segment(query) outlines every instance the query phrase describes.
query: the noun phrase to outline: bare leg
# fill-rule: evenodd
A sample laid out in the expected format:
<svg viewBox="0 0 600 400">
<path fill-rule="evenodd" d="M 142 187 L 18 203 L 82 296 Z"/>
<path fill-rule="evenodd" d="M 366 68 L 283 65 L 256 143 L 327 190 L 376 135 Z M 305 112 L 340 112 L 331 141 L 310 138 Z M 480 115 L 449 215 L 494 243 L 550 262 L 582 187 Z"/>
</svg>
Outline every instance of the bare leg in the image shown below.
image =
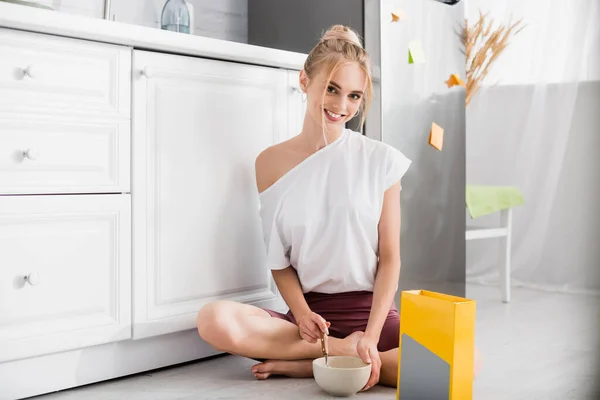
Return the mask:
<svg viewBox="0 0 600 400">
<path fill-rule="evenodd" d="M 197 322 L 199 336 L 215 349 L 237 355 L 255 359 L 298 360 L 314 359 L 322 356 L 320 343 L 311 344 L 302 339 L 299 335 L 297 326 L 287 321 L 271 317 L 266 311 L 250 305 L 229 301 L 217 301 L 206 305 L 199 311 Z M 356 355 L 356 348 L 353 344 L 351 338 L 341 339 L 329 338 L 328 342 L 330 355 Z"/>
<path fill-rule="evenodd" d="M 393 349 L 379 353 L 382 362 L 382 366 L 380 371 L 380 375 L 379 384 L 384 386 L 397 387 L 398 373 L 398 361 L 399 351 L 398 347 Z"/>
<path fill-rule="evenodd" d="M 268 360 L 262 363 L 257 364 L 252 367 L 252 371 L 257 379 L 266 379 L 273 375 L 281 375 L 296 378 L 309 378 L 313 376 L 312 365 L 313 359 L 308 359 L 304 360 L 296 360 L 292 361 L 286 360 Z M 365 333 L 361 332 L 355 332 L 344 339 L 351 342 L 351 347 L 355 349 L 359 339 Z M 332 341 L 332 338 L 327 339 Z"/>
</svg>

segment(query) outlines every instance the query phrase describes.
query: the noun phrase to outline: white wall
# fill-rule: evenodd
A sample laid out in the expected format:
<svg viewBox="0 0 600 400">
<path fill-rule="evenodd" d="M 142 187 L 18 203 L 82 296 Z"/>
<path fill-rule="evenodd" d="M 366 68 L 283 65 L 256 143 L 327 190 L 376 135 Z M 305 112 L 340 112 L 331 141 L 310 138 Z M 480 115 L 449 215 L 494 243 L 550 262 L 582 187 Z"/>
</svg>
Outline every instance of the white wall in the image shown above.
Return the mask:
<svg viewBox="0 0 600 400">
<path fill-rule="evenodd" d="M 496 23 L 507 24 L 512 17 L 513 22 L 521 18 L 527 27 L 512 39 L 510 43 L 491 68 L 486 84 L 498 84 L 502 85 L 538 83 L 543 82 L 551 83 L 584 80 L 588 81 L 600 80 L 600 47 L 600 30 L 597 23 L 600 19 L 600 0 L 595 0 L 466 0 L 466 16 L 473 24 L 478 20 L 480 10 L 494 19 Z"/>
<path fill-rule="evenodd" d="M 81 15 L 91 17 L 101 18 L 103 15 L 103 0 L 27 0 L 29 1 L 52 7 L 54 10 L 71 14 Z"/>
<path fill-rule="evenodd" d="M 186 0 L 194 6 L 195 26 L 194 34 L 219 39 L 247 43 L 247 0 Z M 112 12 L 116 21 L 120 22 L 160 28 L 160 15 L 166 0 L 112 0 Z M 104 0 L 36 0 L 38 3 L 51 6 L 57 11 L 99 18 L 103 18 L 104 12 Z"/>
</svg>

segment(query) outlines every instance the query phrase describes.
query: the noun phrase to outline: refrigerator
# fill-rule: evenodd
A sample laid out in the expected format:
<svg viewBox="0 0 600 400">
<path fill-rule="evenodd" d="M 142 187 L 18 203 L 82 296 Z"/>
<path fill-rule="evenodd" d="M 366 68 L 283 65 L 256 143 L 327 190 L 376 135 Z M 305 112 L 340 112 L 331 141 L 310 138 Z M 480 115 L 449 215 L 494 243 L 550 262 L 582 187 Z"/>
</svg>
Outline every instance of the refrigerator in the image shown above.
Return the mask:
<svg viewBox="0 0 600 400">
<path fill-rule="evenodd" d="M 461 86 L 448 87 L 447 82 L 453 73 L 465 80 L 465 59 L 461 36 L 464 19 L 464 2 L 445 2 L 434 0 L 365 0 L 365 37 L 367 50 L 371 53 L 375 67 L 378 105 L 370 116 L 367 134 L 397 148 L 413 162 L 402 181 L 401 200 L 401 237 L 400 241 L 401 263 L 400 290 L 417 289 L 433 290 L 458 296 L 465 296 L 465 240 L 466 218 L 465 195 L 465 88 Z M 439 151 L 428 142 L 433 123 L 443 128 L 443 146 Z M 422 52 L 422 62 L 409 63 L 409 52 L 416 53 Z M 392 12 L 402 15 L 396 22 L 392 17 Z"/>
</svg>

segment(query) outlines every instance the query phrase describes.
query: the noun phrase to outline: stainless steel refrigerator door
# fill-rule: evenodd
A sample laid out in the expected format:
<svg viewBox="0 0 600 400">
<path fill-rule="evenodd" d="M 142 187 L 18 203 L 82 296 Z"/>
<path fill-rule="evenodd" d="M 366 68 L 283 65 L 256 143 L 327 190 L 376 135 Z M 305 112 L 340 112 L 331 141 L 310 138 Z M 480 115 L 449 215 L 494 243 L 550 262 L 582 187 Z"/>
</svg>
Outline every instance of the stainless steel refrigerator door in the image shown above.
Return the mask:
<svg viewBox="0 0 600 400">
<path fill-rule="evenodd" d="M 460 296 L 465 296 L 465 91 L 462 86 L 447 87 L 446 82 L 451 74 L 459 74 L 464 81 L 465 63 L 460 35 L 464 19 L 464 2 L 451 6 L 430 0 L 406 0 L 402 2 L 383 0 L 377 3 L 367 0 L 365 6 L 367 49 L 374 54 L 375 72 L 380 66 L 380 104 L 374 107 L 375 115 L 369 116 L 373 119 L 368 125 L 367 134 L 395 147 L 413 161 L 402 183 L 401 205 L 402 211 L 401 252 L 402 263 L 400 289 L 430 289 Z M 429 145 L 429 134 L 433 121 L 445 130 L 442 152 Z M 409 45 L 414 41 L 419 41 L 424 53 L 425 63 L 409 64 Z M 391 13 L 400 3 L 407 18 L 392 23 Z M 380 48 L 375 48 L 377 41 L 376 34 L 380 35 Z"/>
</svg>

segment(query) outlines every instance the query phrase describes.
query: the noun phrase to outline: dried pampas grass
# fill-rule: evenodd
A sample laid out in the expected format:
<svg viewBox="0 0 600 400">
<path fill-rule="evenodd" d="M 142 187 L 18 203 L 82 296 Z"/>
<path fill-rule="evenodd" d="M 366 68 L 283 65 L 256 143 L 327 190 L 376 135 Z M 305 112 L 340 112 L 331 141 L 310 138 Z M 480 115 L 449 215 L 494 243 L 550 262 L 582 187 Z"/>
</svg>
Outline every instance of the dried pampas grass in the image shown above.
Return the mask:
<svg viewBox="0 0 600 400">
<path fill-rule="evenodd" d="M 521 26 L 521 19 L 514 23 L 510 23 L 506 26 L 500 26 L 493 28 L 494 20 L 484 15 L 480 11 L 478 20 L 473 26 L 469 26 L 469 22 L 465 18 L 465 24 L 462 31 L 462 39 L 464 47 L 463 53 L 466 57 L 466 105 L 468 105 L 486 77 L 492 64 L 506 48 L 510 37 L 518 34 L 525 26 Z"/>
</svg>

